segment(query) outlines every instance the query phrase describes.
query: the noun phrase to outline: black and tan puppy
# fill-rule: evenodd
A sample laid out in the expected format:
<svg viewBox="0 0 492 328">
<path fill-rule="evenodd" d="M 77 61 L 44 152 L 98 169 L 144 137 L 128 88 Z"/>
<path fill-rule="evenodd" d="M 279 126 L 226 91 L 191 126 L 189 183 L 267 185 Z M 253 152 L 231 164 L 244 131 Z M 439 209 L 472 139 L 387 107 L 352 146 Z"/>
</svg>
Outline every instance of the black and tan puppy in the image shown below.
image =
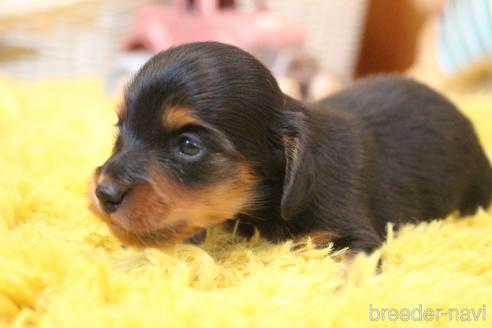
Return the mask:
<svg viewBox="0 0 492 328">
<path fill-rule="evenodd" d="M 386 222 L 404 223 L 443 217 L 456 210 L 467 215 L 489 205 L 492 192 L 492 171 L 471 124 L 449 101 L 430 89 L 413 81 L 396 77 L 378 77 L 362 81 L 325 100 L 307 107 L 282 93 L 269 71 L 252 56 L 234 47 L 217 43 L 206 42 L 183 45 L 160 53 L 143 66 L 128 86 L 118 124 L 119 132 L 112 156 L 94 173 L 93 206 L 117 236 L 126 243 L 152 246 L 183 240 L 210 226 L 227 221 L 236 223 L 241 234 L 251 235 L 256 227 L 264 238 L 274 241 L 308 235 L 329 237 L 337 247 L 349 246 L 355 250 L 371 251 L 382 243 Z"/>
</svg>

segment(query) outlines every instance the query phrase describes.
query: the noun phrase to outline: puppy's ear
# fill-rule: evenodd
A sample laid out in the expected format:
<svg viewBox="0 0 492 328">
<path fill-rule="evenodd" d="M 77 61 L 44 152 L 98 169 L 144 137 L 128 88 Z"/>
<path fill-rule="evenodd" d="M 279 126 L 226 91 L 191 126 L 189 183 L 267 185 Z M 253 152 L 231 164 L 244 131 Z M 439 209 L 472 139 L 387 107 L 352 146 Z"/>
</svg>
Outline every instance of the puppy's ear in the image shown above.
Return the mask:
<svg viewBox="0 0 492 328">
<path fill-rule="evenodd" d="M 306 208 L 312 200 L 316 184 L 316 166 L 314 160 L 314 155 L 310 146 L 313 143 L 309 142 L 310 130 L 306 123 L 304 111 L 292 111 L 287 113 L 287 117 L 284 121 L 284 125 L 281 130 L 281 136 L 284 148 L 285 164 L 285 172 L 282 197 L 281 200 L 281 218 L 288 220 Z"/>
</svg>

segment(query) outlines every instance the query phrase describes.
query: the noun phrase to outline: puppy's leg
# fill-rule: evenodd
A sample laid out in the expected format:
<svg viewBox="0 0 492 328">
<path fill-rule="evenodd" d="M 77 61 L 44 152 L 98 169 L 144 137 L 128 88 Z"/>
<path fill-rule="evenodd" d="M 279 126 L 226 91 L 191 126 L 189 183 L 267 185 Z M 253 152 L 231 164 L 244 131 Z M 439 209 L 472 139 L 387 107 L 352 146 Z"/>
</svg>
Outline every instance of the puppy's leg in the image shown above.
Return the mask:
<svg viewBox="0 0 492 328">
<path fill-rule="evenodd" d="M 202 229 L 186 240 L 186 242 L 196 245 L 202 244 L 205 240 L 207 236 L 207 231 L 206 229 Z"/>
<path fill-rule="evenodd" d="M 222 224 L 222 226 L 225 231 L 234 235 L 237 235 L 247 239 L 251 238 L 254 235 L 255 231 L 255 226 L 238 218 L 234 219 L 230 219 L 226 221 Z"/>
<path fill-rule="evenodd" d="M 380 247 L 382 243 L 382 241 L 378 234 L 370 229 L 365 229 L 361 227 L 356 228 L 352 227 L 353 231 L 351 231 L 343 236 L 334 240 L 334 245 L 335 249 L 340 249 L 348 247 L 352 253 L 357 253 L 362 252 L 368 254 L 372 253 L 376 249 Z"/>
<path fill-rule="evenodd" d="M 476 178 L 472 180 L 469 186 L 465 191 L 461 205 L 459 210 L 461 215 L 471 215 L 475 213 L 479 207 L 486 209 L 489 207 L 492 199 L 492 170 L 487 167 L 483 171 L 481 175 Z"/>
</svg>

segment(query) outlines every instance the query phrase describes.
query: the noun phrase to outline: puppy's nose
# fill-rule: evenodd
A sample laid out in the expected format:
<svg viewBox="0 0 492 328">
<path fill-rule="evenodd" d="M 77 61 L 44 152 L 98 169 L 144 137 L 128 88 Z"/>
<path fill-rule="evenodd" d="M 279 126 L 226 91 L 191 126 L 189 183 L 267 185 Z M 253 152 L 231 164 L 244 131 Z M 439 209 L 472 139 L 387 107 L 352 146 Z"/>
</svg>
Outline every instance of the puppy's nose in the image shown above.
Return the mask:
<svg viewBox="0 0 492 328">
<path fill-rule="evenodd" d="M 128 189 L 116 184 L 112 182 L 104 182 L 97 185 L 95 193 L 99 201 L 102 208 L 105 212 L 110 213 L 116 211 L 123 201 L 127 193 Z"/>
</svg>

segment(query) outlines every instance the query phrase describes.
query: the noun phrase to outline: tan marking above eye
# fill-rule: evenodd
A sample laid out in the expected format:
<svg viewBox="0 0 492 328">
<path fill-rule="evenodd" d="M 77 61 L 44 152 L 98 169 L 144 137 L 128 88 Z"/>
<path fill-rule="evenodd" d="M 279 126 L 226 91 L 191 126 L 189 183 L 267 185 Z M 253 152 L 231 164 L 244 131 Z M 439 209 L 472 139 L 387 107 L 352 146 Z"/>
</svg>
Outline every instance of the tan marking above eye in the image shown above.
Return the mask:
<svg viewBox="0 0 492 328">
<path fill-rule="evenodd" d="M 126 107 L 123 101 L 121 100 L 119 100 L 116 104 L 114 111 L 117 117 L 117 121 L 120 121 L 124 115 L 125 111 L 126 111 Z"/>
<path fill-rule="evenodd" d="M 165 108 L 163 118 L 163 123 L 165 128 L 173 131 L 178 130 L 183 127 L 187 125 L 194 124 L 201 124 L 200 120 L 194 117 L 191 113 L 189 109 L 185 107 L 178 106 L 174 107 Z"/>
</svg>

